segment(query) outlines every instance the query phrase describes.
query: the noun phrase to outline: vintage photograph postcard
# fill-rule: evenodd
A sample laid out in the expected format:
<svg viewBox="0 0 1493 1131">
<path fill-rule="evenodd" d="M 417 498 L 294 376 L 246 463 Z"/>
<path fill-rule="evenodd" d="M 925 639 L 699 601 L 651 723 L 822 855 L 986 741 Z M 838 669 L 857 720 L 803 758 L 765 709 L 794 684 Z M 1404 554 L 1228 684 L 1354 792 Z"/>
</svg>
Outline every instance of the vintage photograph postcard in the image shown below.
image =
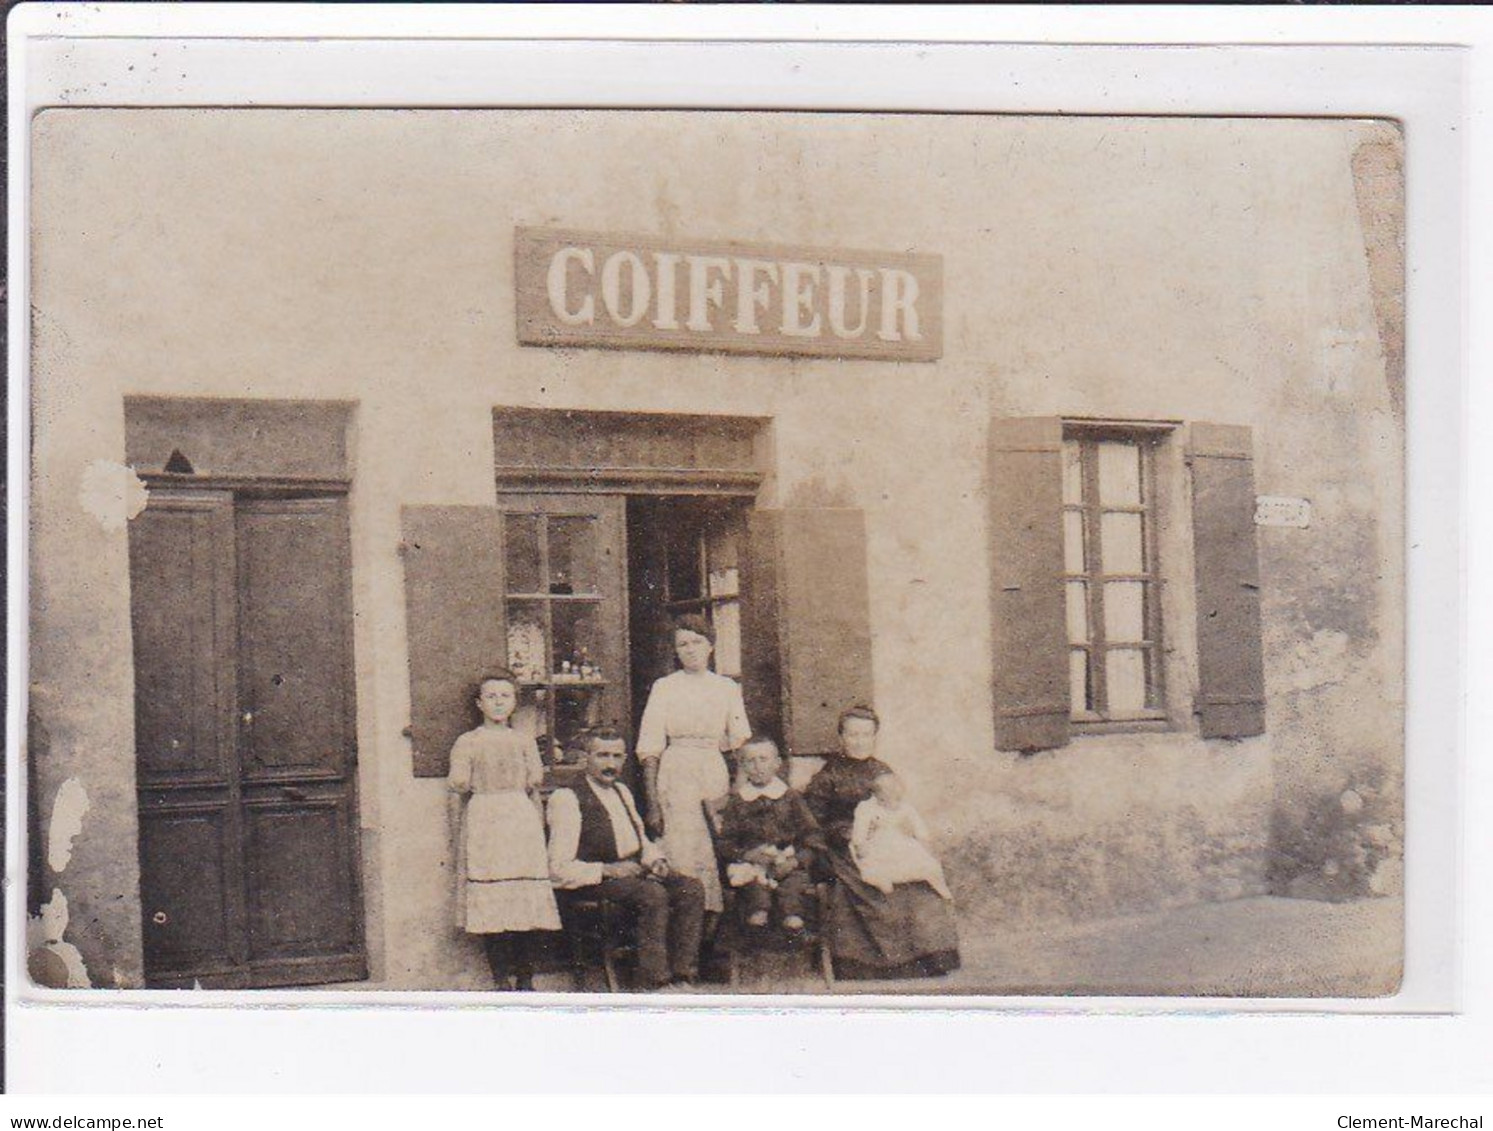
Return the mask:
<svg viewBox="0 0 1493 1131">
<path fill-rule="evenodd" d="M 1404 958 L 1404 148 L 1398 126 L 1383 120 L 609 110 L 47 109 L 31 121 L 31 447 L 26 970 L 47 988 L 450 990 L 611 994 L 1146 995 L 1376 998 L 1397 992 Z"/>
</svg>

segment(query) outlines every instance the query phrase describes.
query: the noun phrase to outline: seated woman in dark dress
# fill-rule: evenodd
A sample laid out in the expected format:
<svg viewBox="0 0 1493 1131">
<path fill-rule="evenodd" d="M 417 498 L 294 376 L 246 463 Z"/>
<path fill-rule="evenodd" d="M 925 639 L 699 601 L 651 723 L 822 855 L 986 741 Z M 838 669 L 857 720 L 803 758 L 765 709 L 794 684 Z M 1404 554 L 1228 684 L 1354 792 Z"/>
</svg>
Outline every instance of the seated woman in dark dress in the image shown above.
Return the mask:
<svg viewBox="0 0 1493 1131">
<path fill-rule="evenodd" d="M 856 808 L 871 795 L 875 779 L 892 771 L 874 756 L 880 720 L 871 708 L 859 706 L 846 710 L 839 719 L 841 754 L 828 760 L 803 793 L 826 838 L 828 863 L 835 880 L 829 912 L 828 937 L 838 976 L 850 979 L 929 977 L 944 974 L 959 967 L 957 932 L 951 905 L 926 882 L 899 883 L 887 894 L 863 880 L 851 855 L 850 842 Z"/>
</svg>

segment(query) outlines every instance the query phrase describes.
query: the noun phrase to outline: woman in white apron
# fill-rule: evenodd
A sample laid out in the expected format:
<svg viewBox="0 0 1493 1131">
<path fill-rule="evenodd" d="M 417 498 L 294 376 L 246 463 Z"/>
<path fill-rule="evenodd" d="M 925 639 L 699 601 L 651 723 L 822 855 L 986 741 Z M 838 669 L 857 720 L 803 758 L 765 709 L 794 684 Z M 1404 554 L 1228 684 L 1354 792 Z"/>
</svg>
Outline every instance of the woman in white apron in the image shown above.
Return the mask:
<svg viewBox="0 0 1493 1131">
<path fill-rule="evenodd" d="M 643 716 L 636 749 L 644 770 L 644 790 L 649 830 L 655 836 L 662 835 L 662 846 L 674 871 L 698 878 L 706 890 L 706 911 L 721 911 L 722 901 L 717 860 L 701 802 L 723 796 L 731 786 L 725 754 L 739 748 L 751 734 L 740 685 L 708 668 L 714 645 L 713 633 L 703 618 L 690 616 L 675 621 L 672 634 L 681 669 L 654 682 Z"/>
</svg>

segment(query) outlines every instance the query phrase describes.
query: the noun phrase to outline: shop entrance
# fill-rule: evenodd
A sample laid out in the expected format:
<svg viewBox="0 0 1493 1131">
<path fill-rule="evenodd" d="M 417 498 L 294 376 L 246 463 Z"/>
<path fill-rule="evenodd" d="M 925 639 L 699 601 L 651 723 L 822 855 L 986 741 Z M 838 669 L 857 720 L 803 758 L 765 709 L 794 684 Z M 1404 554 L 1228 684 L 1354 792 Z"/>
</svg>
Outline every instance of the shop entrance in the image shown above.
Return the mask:
<svg viewBox="0 0 1493 1131">
<path fill-rule="evenodd" d="M 587 727 L 611 723 L 634 740 L 653 682 L 676 666 L 666 627 L 673 616 L 695 612 L 714 625 L 716 671 L 741 681 L 751 725 L 779 737 L 793 755 L 820 756 L 835 750 L 837 711 L 872 696 L 864 515 L 854 508 L 764 508 L 758 500 L 774 464 L 770 420 L 738 417 L 501 408 L 493 416 L 496 506 L 423 504 L 402 509 L 402 540 L 409 649 L 412 769 L 417 777 L 445 776 L 452 742 L 472 724 L 472 681 L 502 664 L 517 674 L 524 693 L 514 723 L 533 732 L 555 786 L 580 774 L 579 740 Z"/>
</svg>

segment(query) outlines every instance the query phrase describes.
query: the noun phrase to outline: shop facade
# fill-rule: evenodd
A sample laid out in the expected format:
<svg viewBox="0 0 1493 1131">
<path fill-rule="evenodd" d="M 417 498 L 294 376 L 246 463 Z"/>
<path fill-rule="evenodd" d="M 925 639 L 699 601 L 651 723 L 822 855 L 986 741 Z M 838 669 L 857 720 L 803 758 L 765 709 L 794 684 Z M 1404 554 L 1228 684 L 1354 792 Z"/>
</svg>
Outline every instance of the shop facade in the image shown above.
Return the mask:
<svg viewBox="0 0 1493 1131">
<path fill-rule="evenodd" d="M 671 664 L 661 628 L 678 612 L 704 613 L 716 625 L 716 668 L 741 680 L 753 725 L 782 739 L 801 781 L 833 750 L 839 710 L 870 701 L 883 717 L 882 756 L 904 772 L 938 843 L 967 935 L 1271 894 L 1336 901 L 1398 892 L 1402 766 L 1402 344 L 1399 137 L 1387 124 L 695 113 L 57 111 L 35 122 L 29 783 L 34 810 L 33 905 L 64 897 L 73 944 L 93 986 L 363 984 L 371 988 L 482 988 L 481 951 L 452 927 L 444 764 L 482 672 L 505 662 L 525 681 L 524 714 L 561 779 L 577 731 L 600 721 L 634 732 L 647 689 Z"/>
</svg>

